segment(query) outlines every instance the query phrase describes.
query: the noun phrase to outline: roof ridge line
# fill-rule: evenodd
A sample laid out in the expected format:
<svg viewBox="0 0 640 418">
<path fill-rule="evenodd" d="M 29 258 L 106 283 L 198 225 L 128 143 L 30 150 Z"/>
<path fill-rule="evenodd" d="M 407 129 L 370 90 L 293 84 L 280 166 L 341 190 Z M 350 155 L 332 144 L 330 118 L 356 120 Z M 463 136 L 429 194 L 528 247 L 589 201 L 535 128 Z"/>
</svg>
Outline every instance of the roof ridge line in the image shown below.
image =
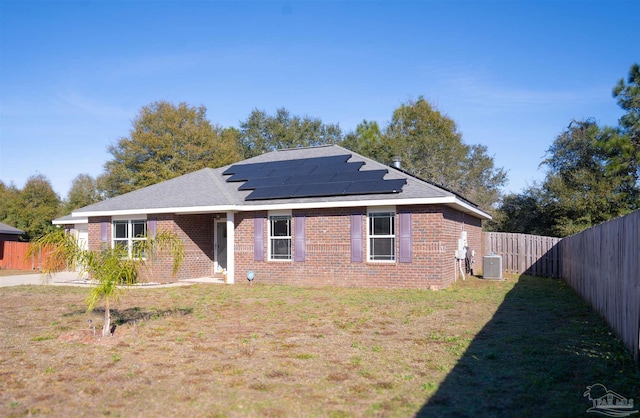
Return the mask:
<svg viewBox="0 0 640 418">
<path fill-rule="evenodd" d="M 337 144 L 320 144 L 322 145 L 317 145 L 301 147 L 289 148 L 280 148 L 275 150 L 276 152 L 285 151 L 292 151 L 308 149 L 320 148 L 327 147 L 331 147 Z"/>
</svg>

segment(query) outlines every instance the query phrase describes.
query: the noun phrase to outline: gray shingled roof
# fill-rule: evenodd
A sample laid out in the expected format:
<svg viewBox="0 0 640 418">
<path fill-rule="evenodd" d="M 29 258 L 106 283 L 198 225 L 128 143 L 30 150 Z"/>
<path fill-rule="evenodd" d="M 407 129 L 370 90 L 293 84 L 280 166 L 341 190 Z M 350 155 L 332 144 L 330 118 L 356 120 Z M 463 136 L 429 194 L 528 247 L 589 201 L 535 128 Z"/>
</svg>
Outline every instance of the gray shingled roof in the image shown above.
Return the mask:
<svg viewBox="0 0 640 418">
<path fill-rule="evenodd" d="M 97 203 L 77 210 L 73 212 L 73 217 L 111 215 L 130 212 L 144 213 L 181 212 L 205 212 L 235 210 L 250 210 L 266 207 L 301 204 L 322 206 L 326 204 L 340 202 L 353 205 L 361 203 L 365 205 L 370 201 L 393 200 L 399 204 L 404 200 L 417 200 L 436 203 L 444 200 L 469 206 L 476 216 L 490 218 L 487 214 L 453 193 L 411 176 L 401 171 L 372 160 L 336 145 L 274 151 L 236 163 L 243 164 L 351 154 L 350 162 L 361 161 L 365 163 L 360 171 L 388 169 L 384 179 L 406 179 L 407 183 L 400 193 L 298 198 L 251 201 L 244 201 L 251 190 L 237 190 L 241 183 L 225 181 L 229 176 L 221 174 L 233 164 L 215 169 L 206 168 Z"/>
<path fill-rule="evenodd" d="M 15 235 L 21 235 L 25 233 L 25 232 L 19 229 L 6 224 L 0 222 L 0 234 Z"/>
</svg>

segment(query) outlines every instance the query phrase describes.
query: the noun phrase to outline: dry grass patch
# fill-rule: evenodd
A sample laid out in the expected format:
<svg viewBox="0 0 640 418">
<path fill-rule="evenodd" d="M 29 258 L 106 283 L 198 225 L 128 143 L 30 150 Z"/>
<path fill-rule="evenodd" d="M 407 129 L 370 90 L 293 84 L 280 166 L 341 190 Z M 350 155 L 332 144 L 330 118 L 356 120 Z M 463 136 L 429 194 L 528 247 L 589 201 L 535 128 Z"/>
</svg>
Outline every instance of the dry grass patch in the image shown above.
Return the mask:
<svg viewBox="0 0 640 418">
<path fill-rule="evenodd" d="M 0 277 L 5 276 L 26 275 L 35 274 L 39 274 L 39 271 L 31 270 L 22 270 L 8 269 L 0 268 Z"/>
<path fill-rule="evenodd" d="M 174 288 L 132 289 L 112 313 L 117 328 L 113 338 L 95 338 L 92 327 L 101 328 L 102 312 L 85 313 L 82 306 L 87 289 L 67 287 L 27 286 L 0 289 L 3 307 L 0 313 L 0 416 L 47 414 L 54 416 L 287 416 L 357 417 L 364 416 L 466 416 L 483 413 L 487 403 L 491 416 L 574 415 L 584 412 L 589 406 L 581 397 L 584 386 L 599 382 L 628 397 L 640 398 L 640 374 L 602 322 L 570 289 L 555 280 L 523 278 L 498 283 L 471 279 L 442 291 L 311 288 L 255 285 L 251 286 L 202 285 Z M 556 409 L 540 410 L 540 396 Z M 504 392 L 517 401 L 505 401 Z"/>
</svg>

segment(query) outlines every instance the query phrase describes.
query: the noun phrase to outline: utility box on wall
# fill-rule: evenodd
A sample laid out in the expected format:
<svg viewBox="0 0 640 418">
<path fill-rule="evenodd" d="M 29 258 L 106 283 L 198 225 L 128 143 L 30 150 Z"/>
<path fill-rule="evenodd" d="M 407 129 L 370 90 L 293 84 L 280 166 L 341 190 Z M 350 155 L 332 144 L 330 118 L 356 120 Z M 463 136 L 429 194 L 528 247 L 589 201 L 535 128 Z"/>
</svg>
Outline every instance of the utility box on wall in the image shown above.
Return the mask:
<svg viewBox="0 0 640 418">
<path fill-rule="evenodd" d="M 483 257 L 483 278 L 485 279 L 502 280 L 502 256 L 494 254 L 490 254 Z"/>
</svg>

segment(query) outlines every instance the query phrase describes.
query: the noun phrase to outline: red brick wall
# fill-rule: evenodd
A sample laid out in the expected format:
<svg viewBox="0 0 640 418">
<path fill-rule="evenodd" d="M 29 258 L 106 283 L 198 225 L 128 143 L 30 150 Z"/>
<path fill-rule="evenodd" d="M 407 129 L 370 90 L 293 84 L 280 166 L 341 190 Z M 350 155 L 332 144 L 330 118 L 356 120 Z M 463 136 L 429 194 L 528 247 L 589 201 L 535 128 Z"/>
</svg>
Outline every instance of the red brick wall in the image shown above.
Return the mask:
<svg viewBox="0 0 640 418">
<path fill-rule="evenodd" d="M 448 207 L 443 207 L 443 239 L 450 244 L 451 250 L 451 256 L 444 263 L 444 274 L 448 277 L 462 279 L 453 254 L 457 247 L 459 238 L 461 238 L 461 232 L 466 230 L 468 244 L 470 248 L 476 252 L 475 261 L 478 268 L 478 260 L 481 260 L 482 242 L 482 237 L 481 220 L 464 213 Z"/>
<path fill-rule="evenodd" d="M 185 256 L 181 268 L 174 278 L 171 273 L 172 259 L 168 254 L 162 254 L 155 260 L 147 260 L 144 267 L 140 271 L 142 280 L 151 280 L 157 282 L 172 282 L 182 278 L 194 278 L 212 276 L 214 267 L 213 256 L 213 239 L 215 214 L 184 215 L 163 214 L 150 216 L 147 219 L 157 219 L 157 231 L 173 231 L 181 238 L 185 246 Z M 111 245 L 111 218 L 90 218 L 88 227 L 89 241 L 89 250 L 99 250 L 103 244 L 101 240 L 101 222 L 106 221 L 108 225 L 108 241 L 105 245 Z"/>
<path fill-rule="evenodd" d="M 410 206 L 402 209 L 412 212 L 412 225 L 413 257 L 411 263 L 392 262 L 386 263 L 366 261 L 366 236 L 367 226 L 366 207 L 350 208 L 299 210 L 293 211 L 292 216 L 305 216 L 306 257 L 304 262 L 288 261 L 269 261 L 267 256 L 268 234 L 267 211 L 235 213 L 235 283 L 248 285 L 247 272 L 254 271 L 256 282 L 264 283 L 353 287 L 412 288 L 446 287 L 456 279 L 457 275 L 454 253 L 462 230 L 467 231 L 469 245 L 476 250 L 476 260 L 481 260 L 481 220 L 444 206 Z M 194 215 L 157 215 L 157 230 L 170 230 L 176 232 L 185 243 L 185 258 L 177 277 L 171 277 L 171 259 L 166 256 L 152 262 L 148 261 L 142 277 L 161 282 L 175 281 L 179 279 L 212 276 L 214 267 L 213 242 L 216 215 L 212 214 Z M 363 262 L 351 262 L 350 222 L 352 214 L 362 214 Z M 264 261 L 254 261 L 254 216 L 259 216 L 264 221 Z M 109 225 L 109 240 L 111 236 L 110 218 L 89 218 L 89 249 L 100 249 L 101 220 L 107 220 Z M 398 216 L 396 216 L 396 232 L 398 232 Z M 400 241 L 396 239 L 396 255 Z M 295 234 L 292 238 L 292 247 L 295 240 Z"/>
<path fill-rule="evenodd" d="M 215 214 L 199 214 L 197 215 L 177 215 L 175 218 L 175 227 L 177 232 L 185 244 L 185 257 L 179 276 L 188 278 L 209 277 L 213 275 L 214 271 L 214 252 Z"/>
<path fill-rule="evenodd" d="M 110 241 L 111 233 L 111 217 L 94 217 L 88 219 L 88 249 L 94 251 L 98 251 L 103 248 L 107 245 L 111 245 L 109 241 L 104 244 L 101 240 L 101 226 L 102 222 L 106 222 L 108 225 L 108 238 Z"/>
<path fill-rule="evenodd" d="M 268 230 L 266 211 L 258 213 L 264 220 L 264 261 L 254 261 L 253 237 L 254 213 L 240 213 L 235 215 L 236 227 L 236 260 L 235 283 L 248 283 L 246 276 L 248 271 L 254 271 L 256 282 L 268 283 L 359 287 L 403 287 L 412 288 L 445 287 L 454 281 L 456 276 L 454 252 L 462 229 L 467 230 L 469 243 L 479 249 L 481 241 L 480 220 L 445 207 L 435 206 L 418 206 L 406 208 L 412 211 L 413 255 L 412 263 L 375 263 L 366 261 L 366 216 L 362 217 L 364 262 L 351 263 L 350 214 L 366 214 L 366 208 L 326 209 L 292 211 L 293 216 L 302 215 L 306 217 L 305 233 L 306 245 L 306 258 L 304 262 L 267 260 Z M 397 250 L 400 243 L 396 240 Z M 396 232 L 398 219 L 396 215 Z"/>
</svg>

